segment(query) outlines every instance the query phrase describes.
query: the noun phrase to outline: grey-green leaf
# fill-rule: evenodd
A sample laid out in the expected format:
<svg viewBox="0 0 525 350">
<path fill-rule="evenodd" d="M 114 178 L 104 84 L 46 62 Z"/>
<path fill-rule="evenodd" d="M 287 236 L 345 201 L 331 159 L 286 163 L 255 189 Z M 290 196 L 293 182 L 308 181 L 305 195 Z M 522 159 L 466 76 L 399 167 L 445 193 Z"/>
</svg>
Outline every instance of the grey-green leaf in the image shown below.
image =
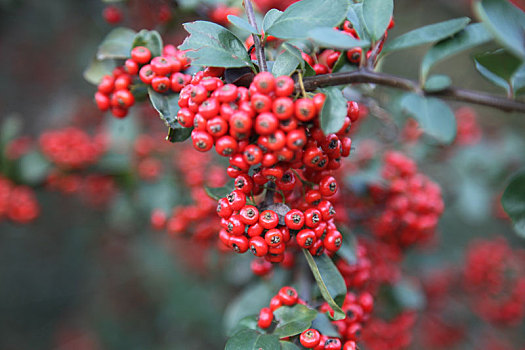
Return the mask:
<svg viewBox="0 0 525 350">
<path fill-rule="evenodd" d="M 367 31 L 370 36 L 372 41 L 377 41 L 384 35 L 393 14 L 393 0 L 363 0 L 363 8 L 362 6 L 364 23 Z"/>
<path fill-rule="evenodd" d="M 313 321 L 311 327 L 317 329 L 320 333 L 329 337 L 339 337 L 340 335 L 337 330 L 331 322 L 327 315 L 323 313 L 318 313 L 316 317 Z"/>
<path fill-rule="evenodd" d="M 420 125 L 426 133 L 441 142 L 446 144 L 450 143 L 454 140 L 456 133 L 456 120 L 452 111 L 448 105 L 441 100 L 437 98 L 420 96 L 419 94 L 409 93 L 402 98 L 401 103 L 402 108 L 412 117 L 418 121 Z"/>
<path fill-rule="evenodd" d="M 300 348 L 296 345 L 288 341 L 280 341 L 281 346 L 281 350 L 300 350 Z"/>
<path fill-rule="evenodd" d="M 303 60 L 298 58 L 288 50 L 284 49 L 277 57 L 272 68 L 272 74 L 277 77 L 284 75 L 291 75 L 297 68 L 301 64 Z"/>
<path fill-rule="evenodd" d="M 228 15 L 227 17 L 230 23 L 231 23 L 236 27 L 244 31 L 246 31 L 252 34 L 259 35 L 259 34 L 255 28 L 246 20 L 237 16 L 232 15 Z"/>
<path fill-rule="evenodd" d="M 320 114 L 320 121 L 321 127 L 325 135 L 338 132 L 343 127 L 347 112 L 347 101 L 344 97 L 341 90 L 336 87 L 328 87 L 320 90 L 325 94 L 326 98 Z"/>
<path fill-rule="evenodd" d="M 451 78 L 445 75 L 432 75 L 425 81 L 424 90 L 428 92 L 435 92 L 443 90 L 451 86 L 452 83 Z"/>
<path fill-rule="evenodd" d="M 387 41 L 382 51 L 382 54 L 405 49 L 425 44 L 433 43 L 447 38 L 451 36 L 466 27 L 471 20 L 467 17 L 463 17 L 433 24 L 418 28 L 404 34 L 390 41 Z"/>
<path fill-rule="evenodd" d="M 352 3 L 349 8 L 347 15 L 347 19 L 351 22 L 354 28 L 360 39 L 364 40 L 368 40 L 369 36 L 364 27 L 363 11 L 362 7 L 363 3 Z"/>
<path fill-rule="evenodd" d="M 148 94 L 151 102 L 153 106 L 159 114 L 160 118 L 164 121 L 166 125 L 172 128 L 176 128 L 180 126 L 177 121 L 177 114 L 180 108 L 178 104 L 178 94 L 165 95 L 155 92 L 152 88 L 148 88 Z"/>
<path fill-rule="evenodd" d="M 353 37 L 338 30 L 336 30 L 331 27 L 318 27 L 308 31 L 308 38 L 312 40 L 317 44 L 322 47 L 335 48 L 333 49 L 346 50 L 351 49 L 357 47 L 370 47 L 370 42 L 366 40 L 360 40 L 353 38 Z"/>
<path fill-rule="evenodd" d="M 520 67 L 514 74 L 511 80 L 515 96 L 525 92 L 525 63 L 523 63 Z"/>
<path fill-rule="evenodd" d="M 501 201 L 503 208 L 513 221 L 515 230 L 521 237 L 525 238 L 525 169 L 512 177 L 509 184 L 504 191 Z"/>
<path fill-rule="evenodd" d="M 324 255 L 314 258 L 307 249 L 302 249 L 305 255 L 310 268 L 313 274 L 324 300 L 327 302 L 334 312 L 333 318 L 336 320 L 344 319 L 346 316 L 340 306 L 343 302 L 347 292 L 346 286 L 343 278 L 338 270 L 332 261 L 328 256 Z"/>
<path fill-rule="evenodd" d="M 137 33 L 133 40 L 132 47 L 143 46 L 147 47 L 150 51 L 153 57 L 162 55 L 163 44 L 162 39 L 160 35 L 157 31 L 151 31 L 144 29 Z"/>
<path fill-rule="evenodd" d="M 245 329 L 240 331 L 230 338 L 226 343 L 225 350 L 281 350 L 281 345 L 278 337 L 274 336 L 275 335 L 262 334 L 254 330 L 249 329 Z"/>
<path fill-rule="evenodd" d="M 512 54 L 505 50 L 501 49 L 491 52 L 489 52 L 478 55 L 474 58 L 476 69 L 486 78 L 493 83 L 507 90 L 508 91 L 513 79 L 514 75 L 521 66 L 522 62 Z"/>
<path fill-rule="evenodd" d="M 466 26 L 466 28 L 450 38 L 439 42 L 429 50 L 423 59 L 421 67 L 420 77 L 422 81 L 425 81 L 428 74 L 433 65 L 440 61 L 463 51 L 469 49 L 487 42 L 492 38 L 489 32 L 485 29 L 481 23 L 477 23 Z"/>
<path fill-rule="evenodd" d="M 305 306 L 300 304 L 297 304 L 291 307 L 287 306 L 282 306 L 274 311 L 274 318 L 279 322 L 273 333 L 281 338 L 292 336 L 299 334 L 310 327 L 313 321 L 317 316 L 318 312 Z"/>
<path fill-rule="evenodd" d="M 124 59 L 130 56 L 131 47 L 136 34 L 136 32 L 128 28 L 120 27 L 114 29 L 109 33 L 107 35 L 99 46 L 96 56 L 98 60 L 113 59 Z"/>
<path fill-rule="evenodd" d="M 99 60 L 94 58 L 86 69 L 84 70 L 83 75 L 84 79 L 90 83 L 95 85 L 99 84 L 102 79 L 105 75 L 111 75 L 113 70 L 117 65 L 114 59 L 109 59 Z"/>
<path fill-rule="evenodd" d="M 509 2 L 511 1 L 495 0 L 483 0 L 474 2 L 474 10 L 485 26 L 494 36 L 497 41 L 507 49 L 519 57 L 525 59 L 525 13 Z"/>
<path fill-rule="evenodd" d="M 270 9 L 266 14 L 264 17 L 262 27 L 263 25 L 263 31 L 266 33 L 268 29 L 272 26 L 276 19 L 280 17 L 283 12 L 277 9 Z"/>
<path fill-rule="evenodd" d="M 327 27 L 331 27 L 339 25 L 345 19 L 349 6 L 349 1 L 345 0 L 303 0 L 293 4 L 286 9 L 279 17 L 275 19 L 272 25 L 267 29 L 267 33 L 282 39 L 290 39 L 305 38 L 307 33 L 306 28 Z"/>
<path fill-rule="evenodd" d="M 202 66 L 229 67 L 253 67 L 253 64 L 242 41 L 238 38 L 229 30 L 217 24 L 205 21 L 197 21 L 184 24 L 185 30 L 190 34 L 179 48 L 183 50 L 191 50 L 185 54 L 192 59 L 192 64 Z"/>
</svg>

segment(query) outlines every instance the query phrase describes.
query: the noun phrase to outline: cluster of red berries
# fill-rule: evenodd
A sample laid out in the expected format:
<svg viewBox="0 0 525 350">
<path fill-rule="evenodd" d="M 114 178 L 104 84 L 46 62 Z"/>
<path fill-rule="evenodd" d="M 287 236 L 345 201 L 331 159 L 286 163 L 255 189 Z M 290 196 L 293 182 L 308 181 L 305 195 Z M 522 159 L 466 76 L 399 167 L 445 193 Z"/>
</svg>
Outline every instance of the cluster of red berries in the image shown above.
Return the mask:
<svg viewBox="0 0 525 350">
<path fill-rule="evenodd" d="M 367 324 L 363 331 L 362 337 L 363 341 L 366 345 L 367 349 L 374 350 L 401 350 L 409 347 L 413 340 L 413 329 L 417 319 L 417 314 L 413 311 L 403 311 L 395 317 L 387 321 L 377 317 L 372 317 Z"/>
<path fill-rule="evenodd" d="M 269 330 L 275 322 L 274 317 L 274 311 L 284 306 L 287 307 L 291 307 L 298 304 L 306 305 L 306 302 L 299 297 L 297 292 L 293 287 L 285 286 L 280 289 L 279 291 L 270 301 L 269 307 L 265 307 L 260 310 L 258 318 L 258 325 L 260 328 Z M 352 340 L 347 341 L 343 346 L 340 338 L 325 336 L 313 327 L 302 332 L 299 336 L 299 343 L 305 348 L 319 350 L 353 350 L 357 349 L 356 342 Z M 288 337 L 284 340 L 290 340 Z"/>
<path fill-rule="evenodd" d="M 108 175 L 94 174 L 85 175 L 69 173 L 65 173 L 58 171 L 49 174 L 46 180 L 46 185 L 47 189 L 57 191 L 66 195 L 70 195 L 77 194 L 87 204 L 94 208 L 104 208 L 113 198 L 116 192 L 116 184 L 113 176 Z"/>
<path fill-rule="evenodd" d="M 145 84 L 151 87 L 155 92 L 164 93 L 170 91 L 178 92 L 188 83 L 190 76 L 181 72 L 189 67 L 189 59 L 185 57 L 184 51 L 177 50 L 173 45 L 165 45 L 161 56 L 153 57 L 151 52 L 147 47 L 141 46 L 137 46 L 131 50 L 131 58 L 126 60 L 124 66 L 118 67 L 113 71 L 112 75 L 108 75 L 104 76 L 98 86 L 98 90 L 95 94 L 95 101 L 98 107 L 102 111 L 111 110 L 111 113 L 118 118 L 124 118 L 128 113 L 129 108 L 133 106 L 135 102 L 135 98 L 130 89 L 134 81 L 137 77 Z"/>
<path fill-rule="evenodd" d="M 249 249 L 257 256 L 264 257 L 273 262 L 283 262 L 286 246 L 293 237 L 299 247 L 310 249 L 311 253 L 317 255 L 325 251 L 336 252 L 341 244 L 342 238 L 333 221 L 335 212 L 329 200 L 337 192 L 337 182 L 330 172 L 341 167 L 341 158 L 349 155 L 351 148 L 351 139 L 347 136 L 351 123 L 359 118 L 359 108 L 356 102 L 349 102 L 348 115 L 340 132 L 326 136 L 319 127 L 318 116 L 326 99 L 322 93 L 295 100 L 290 97 L 294 90 L 294 82 L 288 75 L 275 78 L 271 73 L 263 72 L 256 75 L 249 89 L 225 83 L 218 77 L 224 72 L 219 69 L 207 69 L 195 75 L 189 84 L 180 91 L 178 121 L 183 127 L 194 127 L 191 135 L 194 147 L 201 152 L 209 151 L 214 145 L 218 154 L 229 158 L 228 176 L 235 179 L 234 191 L 220 200 L 217 209 L 223 227 L 219 236 L 222 242 L 241 254 Z M 273 193 L 277 190 L 276 199 L 287 203 L 279 213 L 265 202 L 257 204 L 254 199 L 266 189 L 270 194 L 272 204 L 275 200 Z"/>
<path fill-rule="evenodd" d="M 489 322 L 504 325 L 515 325 L 522 321 L 525 314 L 525 270 L 525 251 L 521 249 L 513 249 L 504 238 L 497 238 L 492 240 L 479 240 L 472 242 L 468 249 L 464 271 L 464 286 L 472 303 L 473 311 Z"/>
<path fill-rule="evenodd" d="M 236 16 L 240 16 L 242 12 L 241 8 L 233 6 L 228 6 L 222 3 L 219 3 L 209 11 L 209 15 L 210 20 L 220 25 L 225 26 L 229 24 L 228 16 L 231 15 Z"/>
<path fill-rule="evenodd" d="M 56 165 L 63 169 L 77 169 L 84 168 L 95 163 L 106 150 L 106 138 L 101 134 L 92 137 L 81 129 L 76 127 L 67 127 L 67 128 L 43 132 L 39 139 L 40 146 L 42 153 Z"/>
<path fill-rule="evenodd" d="M 381 240 L 403 248 L 425 241 L 433 237 L 440 216 L 444 209 L 440 186 L 418 171 L 416 163 L 412 159 L 399 152 L 392 151 L 385 153 L 382 174 L 383 179 L 387 181 L 386 187 L 380 185 L 371 187 L 370 191 L 376 206 L 383 207 L 379 215 L 370 218 L 371 231 Z"/>
<path fill-rule="evenodd" d="M 345 259 L 339 259 L 336 261 L 336 265 L 343 278 L 344 278 L 347 289 L 362 289 L 366 287 L 371 277 L 372 264 L 368 256 L 366 248 L 359 242 L 355 250 L 356 260 L 352 263 L 347 262 Z"/>
<path fill-rule="evenodd" d="M 472 108 L 468 107 L 461 107 L 455 111 L 455 115 L 457 123 L 457 133 L 455 141 L 457 144 L 462 146 L 471 145 L 478 143 L 481 139 L 482 135 L 482 131 L 480 125 L 478 124 L 476 112 Z"/>
<path fill-rule="evenodd" d="M 4 177 L 0 176 L 0 221 L 5 217 L 14 222 L 23 224 L 31 222 L 39 216 L 40 209 L 33 190 L 29 187 L 25 186 L 17 186 L 8 179 Z"/>
</svg>

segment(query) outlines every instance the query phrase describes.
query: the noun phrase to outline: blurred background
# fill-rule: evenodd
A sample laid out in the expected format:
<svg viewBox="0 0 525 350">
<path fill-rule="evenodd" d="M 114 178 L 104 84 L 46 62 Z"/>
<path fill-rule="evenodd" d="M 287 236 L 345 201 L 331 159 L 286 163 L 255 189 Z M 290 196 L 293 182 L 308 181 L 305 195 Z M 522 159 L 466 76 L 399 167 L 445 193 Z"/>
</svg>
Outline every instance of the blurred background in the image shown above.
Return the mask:
<svg viewBox="0 0 525 350">
<path fill-rule="evenodd" d="M 229 301 L 237 296 L 242 287 L 254 280 L 242 257 L 219 253 L 211 242 L 190 240 L 152 229 L 150 214 L 156 207 L 168 212 L 173 206 L 192 202 L 183 178 L 188 173 L 179 161 L 191 151 L 186 145 L 164 142 L 165 130 L 152 108 L 139 108 L 122 121 L 98 111 L 93 102 L 95 87 L 83 79 L 83 72 L 95 55 L 98 44 L 113 27 L 102 14 L 108 4 L 101 1 L 40 0 L 0 0 L 0 144 L 4 153 L 0 171 L 15 186 L 32 189 L 10 219 L 0 217 L 0 350 L 47 349 L 74 350 L 125 349 L 221 349 L 224 343 L 223 316 Z M 513 247 L 524 247 L 506 219 L 497 218 L 498 200 L 509 177 L 524 164 L 524 115 L 506 114 L 489 108 L 473 108 L 484 135 L 479 143 L 460 150 L 448 151 L 432 144 L 410 150 L 424 172 L 444 187 L 446 209 L 436 241 L 422 250 L 411 250 L 402 268 L 414 276 L 463 263 L 466 248 L 472 238 L 504 235 Z M 124 18 L 117 24 L 135 29 L 159 29 L 166 43 L 180 44 L 184 36 L 180 23 L 210 14 L 209 7 L 174 6 L 170 1 L 130 0 L 116 5 Z M 61 167 L 47 161 L 39 150 L 46 147 L 41 135 L 68 127 L 77 128 L 64 131 L 62 135 L 72 135 L 81 129 L 93 137 L 83 142 L 104 144 L 105 153 L 71 171 L 55 171 Z M 422 25 L 462 16 L 472 17 L 469 1 L 445 0 L 397 0 L 395 6 L 396 27 L 388 34 L 393 37 Z M 472 51 L 448 60 L 437 66 L 435 73 L 446 72 L 457 86 L 501 93 L 474 71 Z M 381 67 L 385 71 L 417 80 L 419 63 L 427 47 L 392 54 Z M 462 340 L 456 349 L 476 349 L 480 342 L 475 336 L 484 333 L 507 341 L 510 349 L 522 349 L 524 337 L 497 327 L 482 325 L 475 318 L 469 319 L 476 331 L 473 339 Z M 377 125 L 372 124 L 354 137 L 357 153 L 362 142 L 377 136 Z M 156 154 L 155 162 L 144 162 L 140 153 L 144 146 Z M 389 108 L 389 95 L 379 90 L 380 104 Z M 489 44 L 472 50 L 479 53 L 494 45 Z M 170 17 L 159 25 L 159 16 Z"/>
</svg>

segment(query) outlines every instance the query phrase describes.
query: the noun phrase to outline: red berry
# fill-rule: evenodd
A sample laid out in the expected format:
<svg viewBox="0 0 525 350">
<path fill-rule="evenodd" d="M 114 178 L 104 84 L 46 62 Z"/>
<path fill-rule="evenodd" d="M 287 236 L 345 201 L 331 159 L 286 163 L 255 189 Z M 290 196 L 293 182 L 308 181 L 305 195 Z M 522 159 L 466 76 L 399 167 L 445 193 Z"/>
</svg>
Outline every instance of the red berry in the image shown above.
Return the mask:
<svg viewBox="0 0 525 350">
<path fill-rule="evenodd" d="M 309 229 L 303 229 L 297 233 L 296 239 L 298 244 L 301 248 L 309 248 L 315 243 L 316 237 L 314 231 Z"/>
<path fill-rule="evenodd" d="M 268 246 L 264 239 L 263 238 L 259 236 L 255 236 L 250 239 L 250 249 L 252 253 L 256 256 L 260 257 L 265 256 L 268 252 Z"/>
<path fill-rule="evenodd" d="M 319 185 L 319 192 L 320 190 L 322 196 L 326 197 L 330 197 L 336 193 L 338 188 L 337 183 L 334 177 L 329 175 L 327 175 L 322 178 Z"/>
<path fill-rule="evenodd" d="M 243 253 L 247 251 L 249 246 L 249 242 L 247 238 L 244 236 L 231 235 L 229 239 L 229 247 L 238 253 Z"/>
<path fill-rule="evenodd" d="M 169 78 L 165 76 L 156 76 L 152 79 L 151 84 L 152 87 L 156 92 L 163 93 L 169 90 L 171 86 L 171 83 Z"/>
<path fill-rule="evenodd" d="M 319 344 L 321 336 L 319 332 L 315 329 L 308 329 L 304 331 L 303 331 L 300 336 L 300 342 L 302 346 L 308 349 L 314 348 L 315 347 Z"/>
<path fill-rule="evenodd" d="M 285 216 L 285 223 L 288 228 L 294 230 L 301 230 L 304 225 L 304 216 L 303 212 L 297 209 L 291 209 Z"/>
<path fill-rule="evenodd" d="M 213 146 L 213 137 L 209 134 L 206 132 L 193 130 L 191 136 L 193 143 L 194 148 L 199 151 L 204 152 L 209 151 Z"/>
<path fill-rule="evenodd" d="M 291 306 L 297 303 L 298 299 L 298 294 L 296 290 L 292 287 L 289 286 L 285 286 L 280 289 L 277 295 L 281 301 L 283 305 L 290 306 Z"/>
<path fill-rule="evenodd" d="M 274 211 L 270 210 L 265 210 L 260 214 L 259 218 L 259 222 L 261 226 L 265 229 L 271 229 L 276 227 L 279 223 L 279 218 L 277 214 Z"/>
<path fill-rule="evenodd" d="M 267 231 L 265 235 L 265 240 L 267 244 L 271 247 L 275 247 L 282 243 L 282 239 L 283 241 L 282 232 L 278 229 L 274 228 Z M 275 254 L 275 253 L 270 251 L 270 252 Z"/>
<path fill-rule="evenodd" d="M 241 209 L 239 214 L 242 222 L 247 225 L 253 225 L 257 223 L 259 219 L 259 212 L 257 208 L 255 206 L 247 205 Z"/>
<path fill-rule="evenodd" d="M 138 63 L 139 64 L 144 64 L 148 63 L 151 59 L 151 54 L 150 50 L 146 47 L 142 46 L 137 46 L 131 50 L 131 59 Z"/>
<path fill-rule="evenodd" d="M 255 87 L 258 92 L 263 94 L 267 94 L 271 93 L 274 89 L 276 84 L 275 79 L 272 73 L 268 72 L 261 72 L 255 76 L 252 83 Z"/>
<path fill-rule="evenodd" d="M 260 310 L 258 321 L 258 326 L 263 329 L 269 328 L 272 323 L 274 317 L 273 312 L 270 308 L 266 307 Z"/>
<path fill-rule="evenodd" d="M 297 119 L 304 122 L 312 120 L 315 117 L 316 113 L 316 108 L 314 103 L 313 100 L 306 98 L 302 98 L 295 101 L 295 115 Z"/>
<path fill-rule="evenodd" d="M 275 94 L 280 97 L 286 97 L 292 94 L 294 90 L 294 83 L 293 79 L 288 76 L 281 76 L 275 79 Z"/>
</svg>

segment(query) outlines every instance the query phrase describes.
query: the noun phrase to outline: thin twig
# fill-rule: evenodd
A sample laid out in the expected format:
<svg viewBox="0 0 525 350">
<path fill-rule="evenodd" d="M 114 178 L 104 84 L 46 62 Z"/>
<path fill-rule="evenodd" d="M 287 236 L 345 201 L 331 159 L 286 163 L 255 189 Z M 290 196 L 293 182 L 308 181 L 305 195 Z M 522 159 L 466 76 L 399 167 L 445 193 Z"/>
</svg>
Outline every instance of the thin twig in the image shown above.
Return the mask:
<svg viewBox="0 0 525 350">
<path fill-rule="evenodd" d="M 508 112 L 516 111 L 525 113 L 525 102 L 504 97 L 490 94 L 483 92 L 452 87 L 440 91 L 430 92 L 425 92 L 416 81 L 389 74 L 376 72 L 366 69 L 360 69 L 350 72 L 333 73 L 303 78 L 304 88 L 309 92 L 321 87 L 352 84 L 353 83 L 370 83 L 413 92 L 426 96 L 439 97 L 457 101 L 492 107 L 501 110 Z M 298 82 L 294 85 L 297 91 L 301 88 Z"/>
<path fill-rule="evenodd" d="M 252 35 L 254 42 L 258 64 L 261 71 L 268 71 L 267 67 L 264 48 L 262 44 L 259 36 L 253 33 Z M 259 32 L 257 25 L 253 8 L 251 0 L 244 0 L 245 9 L 249 23 L 254 27 L 257 32 Z"/>
</svg>

